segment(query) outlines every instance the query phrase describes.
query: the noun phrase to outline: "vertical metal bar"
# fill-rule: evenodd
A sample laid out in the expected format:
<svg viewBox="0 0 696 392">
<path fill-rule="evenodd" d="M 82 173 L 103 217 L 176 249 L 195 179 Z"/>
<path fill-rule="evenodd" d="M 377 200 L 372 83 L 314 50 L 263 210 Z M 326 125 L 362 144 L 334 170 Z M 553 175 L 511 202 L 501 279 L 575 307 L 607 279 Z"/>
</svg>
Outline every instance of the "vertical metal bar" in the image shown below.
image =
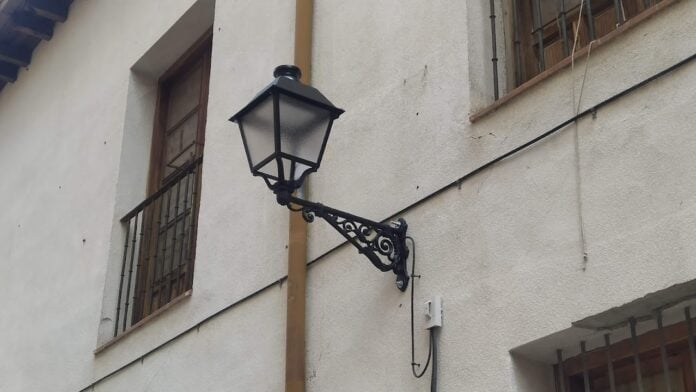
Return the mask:
<svg viewBox="0 0 696 392">
<path fill-rule="evenodd" d="M 588 26 L 589 30 L 590 40 L 591 41 L 595 40 L 596 36 L 595 31 L 594 20 L 592 12 L 592 9 L 591 0 L 582 0 L 586 2 L 586 4 L 585 8 Z"/>
<path fill-rule="evenodd" d="M 539 73 L 545 69 L 544 47 L 543 40 L 543 31 L 541 17 L 541 9 L 540 0 L 533 0 L 533 5 L 534 7 L 533 14 L 534 32 L 537 36 L 537 42 L 539 53 L 538 55 L 539 59 Z"/>
<path fill-rule="evenodd" d="M 621 7 L 621 0 L 614 0 L 615 16 L 617 26 L 618 26 L 624 23 L 623 15 Z"/>
<path fill-rule="evenodd" d="M 645 9 L 649 8 L 652 4 L 652 0 L 644 0 L 643 3 L 644 3 L 644 7 Z"/>
<path fill-rule="evenodd" d="M 662 310 L 659 310 L 656 316 L 659 335 L 660 341 L 660 349 L 663 371 L 663 375 L 665 384 L 666 392 L 672 392 L 672 391 L 669 373 L 669 369 L 665 339 L 663 325 Z"/>
<path fill-rule="evenodd" d="M 583 377 L 584 389 L 585 392 L 590 392 L 589 375 L 587 367 L 586 354 L 586 343 L 585 341 L 581 341 L 580 345 L 581 349 L 581 357 Z"/>
<path fill-rule="evenodd" d="M 694 338 L 692 321 L 690 311 L 690 306 L 686 306 L 684 310 L 687 327 L 688 333 L 688 340 L 692 371 L 693 375 L 696 380 L 696 349 L 694 343 Z"/>
<path fill-rule="evenodd" d="M 196 200 L 199 178 L 197 170 L 200 165 L 200 163 L 192 168 L 193 181 L 192 185 L 191 206 L 191 214 L 188 238 L 189 238 L 189 242 L 187 250 L 188 257 L 187 263 L 186 282 L 185 289 L 192 287 L 193 270 L 194 254 L 193 256 L 194 248 L 193 250 L 196 238 L 195 226 L 196 222 L 196 208 L 197 210 Z"/>
<path fill-rule="evenodd" d="M 123 254 L 122 265 L 117 303 L 116 315 L 114 329 L 114 337 L 116 337 L 118 333 L 118 328 L 120 315 L 122 295 L 123 289 L 123 284 L 125 273 L 125 269 L 127 258 L 129 241 L 130 229 L 130 219 L 128 223 Z"/>
<path fill-rule="evenodd" d="M 561 11 L 560 14 L 561 34 L 564 56 L 570 56 L 570 50 L 568 41 L 567 30 L 567 12 L 565 6 L 565 0 L 560 0 Z"/>
<path fill-rule="evenodd" d="M 153 274 L 151 285 L 149 290 L 150 292 L 149 298 L 150 304 L 150 314 L 154 309 L 154 295 L 156 286 L 157 286 L 160 273 L 160 261 L 161 257 L 158 256 L 160 248 L 159 245 L 161 234 L 160 235 L 162 219 L 163 208 L 163 200 L 159 199 L 153 202 L 157 202 L 157 214 L 158 214 L 156 226 L 154 226 L 155 234 L 155 239 L 153 261 L 154 265 Z M 162 295 L 158 290 L 158 297 Z M 159 305 L 159 300 L 157 302 Z"/>
<path fill-rule="evenodd" d="M 521 51 L 520 30 L 521 26 L 519 20 L 519 0 L 513 0 L 513 21 L 514 41 L 515 63 L 515 86 L 519 86 L 522 82 L 522 66 Z"/>
<path fill-rule="evenodd" d="M 137 270 L 143 272 L 142 280 L 141 297 L 139 304 L 137 319 L 141 319 L 145 311 L 146 303 L 149 300 L 151 304 L 152 293 L 147 294 L 151 287 L 148 287 L 148 283 L 151 261 L 156 264 L 156 260 L 151 259 L 151 247 L 153 239 L 153 231 L 155 216 L 156 205 L 154 202 L 144 206 L 144 211 L 149 211 L 149 216 L 147 219 L 147 230 L 145 258 L 142 268 L 142 270 Z M 155 246 L 155 254 L 157 248 Z"/>
<path fill-rule="evenodd" d="M 563 364 L 562 350 L 559 349 L 556 351 L 558 364 L 557 366 L 558 370 L 559 384 L 560 389 L 559 392 L 565 392 L 565 373 L 564 369 Z"/>
<path fill-rule="evenodd" d="M 162 278 L 160 284 L 159 294 L 158 299 L 158 308 L 161 304 L 162 294 L 164 291 L 165 283 L 168 276 L 165 272 L 165 269 L 167 261 L 167 246 L 168 238 L 169 222 L 171 202 L 171 198 L 172 188 L 170 187 L 167 192 L 167 203 L 165 213 L 164 237 L 164 241 L 162 247 Z M 160 235 L 162 235 L 161 226 L 158 230 Z"/>
<path fill-rule="evenodd" d="M 177 268 L 177 280 L 179 288 L 179 292 L 184 292 L 186 288 L 182 287 L 182 283 L 181 273 L 183 269 L 184 261 L 184 248 L 187 246 L 186 237 L 187 230 L 186 225 L 186 218 L 189 213 L 187 209 L 188 207 L 188 195 L 190 184 L 190 178 L 191 174 L 190 172 L 186 174 L 186 180 L 183 204 L 182 230 L 181 234 L 180 245 L 179 264 Z M 185 281 L 185 275 L 184 278 Z"/>
<path fill-rule="evenodd" d="M 631 318 L 629 321 L 630 327 L 631 338 L 633 353 L 634 364 L 636 375 L 636 383 L 638 387 L 638 392 L 644 392 L 641 370 L 640 362 L 639 353 L 638 341 L 636 333 L 636 324 L 637 322 L 635 318 Z"/>
<path fill-rule="evenodd" d="M 175 199 L 174 213 L 173 242 L 171 248 L 170 271 L 168 276 L 170 292 L 169 296 L 171 300 L 174 290 L 174 279 L 176 275 L 175 268 L 177 234 L 178 225 L 180 217 L 179 216 L 180 192 L 181 183 L 183 182 L 183 177 L 177 181 L 177 189 Z"/>
<path fill-rule="evenodd" d="M 279 97 L 278 93 L 274 92 L 272 93 L 273 105 L 273 113 L 274 135 L 275 158 L 277 166 L 278 177 L 281 182 L 286 180 L 283 160 L 280 154 L 281 150 L 280 123 L 280 110 Z"/>
<path fill-rule="evenodd" d="M 131 252 L 131 258 L 129 266 L 128 281 L 127 283 L 126 298 L 123 321 L 123 330 L 125 331 L 127 327 L 128 313 L 130 301 L 131 284 L 133 272 L 133 267 L 135 255 L 135 251 L 138 233 L 138 220 L 139 214 L 136 214 L 134 222 Z"/>
<path fill-rule="evenodd" d="M 611 345 L 610 338 L 610 334 L 604 334 L 607 368 L 610 388 L 610 392 L 616 392 L 615 380 L 613 366 L 610 349 Z"/>
<path fill-rule="evenodd" d="M 490 0 L 490 22 L 491 26 L 492 48 L 492 58 L 493 72 L 494 94 L 494 99 L 497 100 L 499 99 L 499 91 L 498 68 L 497 48 L 496 27 L 495 0 Z"/>
<path fill-rule="evenodd" d="M 139 278 L 138 274 L 143 273 L 142 266 L 143 249 L 145 244 L 144 239 L 144 233 L 147 227 L 146 220 L 146 216 L 147 206 L 144 206 L 141 213 L 142 214 L 140 235 L 136 268 L 136 275 L 135 279 L 138 280 Z M 138 285 L 137 282 L 134 288 L 133 305 L 133 314 L 131 318 L 131 324 L 136 319 L 137 315 L 137 306 L 143 307 L 142 306 L 141 298 L 137 292 Z M 144 291 L 144 284 L 143 287 L 140 291 Z"/>
</svg>

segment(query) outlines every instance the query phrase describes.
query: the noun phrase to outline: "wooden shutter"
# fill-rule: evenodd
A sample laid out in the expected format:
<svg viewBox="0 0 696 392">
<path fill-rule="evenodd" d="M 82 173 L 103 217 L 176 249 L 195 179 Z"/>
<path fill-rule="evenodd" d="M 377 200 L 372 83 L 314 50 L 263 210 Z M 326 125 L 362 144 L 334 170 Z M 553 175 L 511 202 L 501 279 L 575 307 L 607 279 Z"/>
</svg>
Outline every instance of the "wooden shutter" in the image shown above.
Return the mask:
<svg viewBox="0 0 696 392">
<path fill-rule="evenodd" d="M 144 218 L 144 251 L 138 262 L 136 289 L 137 297 L 132 316 L 133 324 L 151 314 L 187 291 L 192 287 L 197 223 L 197 214 L 200 197 L 200 164 L 203 158 L 211 48 L 211 31 L 198 41 L 160 80 L 149 171 L 148 194 L 156 197 L 149 212 Z"/>
</svg>

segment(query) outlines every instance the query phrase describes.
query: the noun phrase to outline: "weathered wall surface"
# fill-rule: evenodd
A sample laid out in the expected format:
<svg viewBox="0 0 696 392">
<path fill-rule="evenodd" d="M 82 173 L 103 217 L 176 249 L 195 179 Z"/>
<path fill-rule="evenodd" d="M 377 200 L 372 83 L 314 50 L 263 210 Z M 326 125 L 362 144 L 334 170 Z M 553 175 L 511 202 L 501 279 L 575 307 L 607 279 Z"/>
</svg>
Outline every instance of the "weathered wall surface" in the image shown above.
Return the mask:
<svg viewBox="0 0 696 392">
<path fill-rule="evenodd" d="M 223 1 L 218 4 L 211 95 L 207 137 L 211 163 L 206 172 L 199 225 L 200 263 L 196 268 L 195 296 L 104 353 L 94 356 L 109 262 L 119 263 L 109 255 L 113 223 L 126 211 L 115 209 L 120 163 L 135 158 L 121 154 L 128 96 L 132 67 L 192 5 L 195 1 L 77 1 L 72 5 L 69 21 L 57 28 L 54 38 L 37 49 L 31 69 L 0 94 L 0 151 L 7 170 L 0 198 L 8 209 L 2 216 L 0 292 L 6 309 L 0 321 L 0 391 L 76 391 L 140 355 L 227 305 L 284 274 L 287 213 L 271 204 L 272 199 L 261 189 L 249 192 L 247 168 L 237 162 L 241 145 L 226 122 L 232 108 L 240 106 L 268 76 L 274 64 L 291 62 L 294 5 L 284 1 L 244 2 Z M 257 347 L 248 333 L 235 335 L 258 352 L 271 391 L 282 385 L 283 317 L 265 324 L 268 334 L 254 321 L 272 318 L 261 316 L 248 318 L 258 337 Z M 165 387 L 150 375 L 158 371 L 149 369 L 142 372 L 144 379 L 122 381 L 131 388 Z M 244 64 L 240 58 L 259 67 L 258 77 L 233 72 Z M 281 293 L 273 303 L 257 310 L 284 315 Z M 233 334 L 224 326 L 224 335 L 210 341 L 215 346 Z M 204 362 L 198 372 L 203 379 L 212 364 Z M 219 363 L 225 371 L 232 362 L 221 357 Z M 247 383 L 258 382 L 251 371 Z M 196 379 L 177 372 L 192 382 Z M 194 356 L 183 357 L 187 364 Z"/>
<path fill-rule="evenodd" d="M 169 1 L 166 6 L 155 2 L 76 1 L 71 8 L 70 22 L 57 26 L 54 38 L 36 49 L 30 70 L 23 71 L 20 80 L 0 93 L 0 147 L 2 164 L 7 168 L 0 194 L 0 199 L 5 206 L 0 225 L 1 292 L 5 311 L 0 321 L 2 355 L 0 359 L 0 391 L 78 390 L 92 375 L 96 337 L 113 212 L 113 207 L 130 66 L 190 5 L 191 1 Z"/>
<path fill-rule="evenodd" d="M 217 0 L 199 233 L 193 296 L 102 353 L 94 356 L 109 270 L 112 229 L 119 213 L 115 199 L 123 165 L 122 148 L 131 68 L 195 1 L 77 1 L 50 43 L 38 47 L 30 70 L 0 94 L 0 165 L 5 168 L 0 195 L 0 291 L 4 312 L 0 322 L 0 391 L 77 391 L 137 358 L 228 305 L 283 277 L 286 268 L 287 212 L 278 207 L 263 182 L 249 175 L 240 138 L 226 118 L 266 84 L 275 65 L 292 61 L 294 2 Z M 404 214 L 418 246 L 418 304 L 433 293 L 444 296 L 446 323 L 440 334 L 440 391 L 531 391 L 548 386 L 541 365 L 510 357 L 512 348 L 564 329 L 577 320 L 696 276 L 696 248 L 690 234 L 696 231 L 696 181 L 693 177 L 696 65 L 688 65 L 606 107 L 553 136 Z M 696 1 L 681 1 L 578 62 L 473 125 L 467 119 L 472 110 L 486 105 L 479 89 L 489 63 L 470 59 L 481 52 L 487 37 L 472 37 L 465 21 L 488 17 L 483 2 L 421 2 L 316 0 L 313 84 L 347 112 L 336 124 L 320 171 L 310 179 L 310 198 L 377 220 L 391 215 L 470 171 L 572 117 L 587 68 L 580 108 L 585 109 L 696 52 Z M 409 296 L 395 289 L 392 274 L 380 274 L 352 248 L 342 247 L 309 268 L 307 377 L 309 391 L 420 391 L 428 381 L 410 376 Z M 283 389 L 285 306 L 284 286 L 275 286 L 212 319 L 201 327 L 95 385 L 94 391 L 166 391 L 189 390 L 278 391 Z M 340 237 L 321 221 L 310 225 L 310 260 L 340 243 Z M 425 355 L 426 333 L 418 332 L 418 353 Z"/>
</svg>

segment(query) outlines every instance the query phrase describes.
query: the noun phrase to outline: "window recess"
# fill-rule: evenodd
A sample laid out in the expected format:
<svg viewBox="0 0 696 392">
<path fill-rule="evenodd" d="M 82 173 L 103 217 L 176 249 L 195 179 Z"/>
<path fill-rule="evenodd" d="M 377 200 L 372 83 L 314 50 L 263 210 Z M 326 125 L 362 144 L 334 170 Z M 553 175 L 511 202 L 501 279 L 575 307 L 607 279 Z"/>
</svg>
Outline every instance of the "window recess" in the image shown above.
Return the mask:
<svg viewBox="0 0 696 392">
<path fill-rule="evenodd" d="M 579 344 L 579 353 L 564 360 L 562 350 L 557 351 L 558 362 L 554 366 L 555 392 L 696 392 L 696 353 L 694 343 L 693 320 L 691 313 L 693 306 L 683 305 L 670 309 L 671 313 L 668 326 L 662 310 L 656 310 L 647 315 L 626 318 L 620 325 L 605 325 L 597 329 L 601 339 L 593 338 L 593 347 L 588 350 L 589 344 L 582 340 Z"/>
<path fill-rule="evenodd" d="M 512 34 L 505 34 L 508 60 L 504 63 L 511 77 L 507 84 L 513 89 L 521 85 L 570 56 L 575 46 L 575 52 L 589 45 L 591 41 L 601 38 L 664 0 L 506 0 L 504 7 L 506 11 L 505 30 L 510 29 Z M 498 100 L 498 61 L 496 53 L 496 22 L 490 25 L 494 54 L 492 58 L 494 95 Z M 490 19 L 494 21 L 496 17 L 495 2 L 491 1 Z"/>
<path fill-rule="evenodd" d="M 696 279 L 671 285 L 661 290 L 641 295 L 632 301 L 597 313 L 571 323 L 569 327 L 516 347 L 510 351 L 514 369 L 520 392 L 696 392 L 696 347 L 694 342 L 696 327 Z"/>
<path fill-rule="evenodd" d="M 183 296 L 192 288 L 197 226 L 197 214 L 200 200 L 201 168 L 203 157 L 212 35 L 210 30 L 170 68 L 159 81 L 149 168 L 142 168 L 148 171 L 148 196 L 121 219 L 125 231 L 115 323 L 113 335 L 115 337 L 148 318 Z"/>
</svg>

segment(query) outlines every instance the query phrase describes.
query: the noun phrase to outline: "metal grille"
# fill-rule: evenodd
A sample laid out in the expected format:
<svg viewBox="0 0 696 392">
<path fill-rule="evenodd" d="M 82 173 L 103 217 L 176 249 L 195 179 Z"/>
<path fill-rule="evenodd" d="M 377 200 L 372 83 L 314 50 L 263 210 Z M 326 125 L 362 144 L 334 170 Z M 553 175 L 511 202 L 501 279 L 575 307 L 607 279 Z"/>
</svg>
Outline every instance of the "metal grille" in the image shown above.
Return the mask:
<svg viewBox="0 0 696 392">
<path fill-rule="evenodd" d="M 554 368 L 556 377 L 556 392 L 619 392 L 623 391 L 638 392 L 672 392 L 693 391 L 696 386 L 696 351 L 690 307 L 683 307 L 683 321 L 667 327 L 663 326 L 663 311 L 658 309 L 650 317 L 629 318 L 621 328 L 613 327 L 604 334 L 604 344 L 588 352 L 585 340 L 579 343 L 580 353 L 577 357 L 564 360 L 562 350 L 556 350 L 557 362 Z M 628 339 L 612 344 L 612 334 L 620 335 L 624 331 L 630 334 Z M 644 327 L 649 326 L 654 329 L 639 336 L 636 329 L 640 322 Z"/>
<path fill-rule="evenodd" d="M 569 56 L 574 46 L 576 51 L 586 46 L 592 41 L 606 35 L 637 15 L 660 2 L 662 0 L 504 0 L 503 4 L 511 9 L 513 34 L 505 35 L 512 37 L 512 48 L 510 52 L 514 57 L 510 63 L 509 69 L 514 75 L 514 87 L 519 86 Z M 496 20 L 500 19 L 495 6 L 496 0 L 490 0 L 490 17 L 492 50 L 493 91 L 495 100 L 499 99 L 499 80 L 497 48 Z"/>
<path fill-rule="evenodd" d="M 126 232 L 121 265 L 119 289 L 114 330 L 115 336 L 187 291 L 192 287 L 193 268 L 194 264 L 198 197 L 201 157 L 179 169 L 157 192 L 147 198 L 121 219 Z"/>
</svg>

